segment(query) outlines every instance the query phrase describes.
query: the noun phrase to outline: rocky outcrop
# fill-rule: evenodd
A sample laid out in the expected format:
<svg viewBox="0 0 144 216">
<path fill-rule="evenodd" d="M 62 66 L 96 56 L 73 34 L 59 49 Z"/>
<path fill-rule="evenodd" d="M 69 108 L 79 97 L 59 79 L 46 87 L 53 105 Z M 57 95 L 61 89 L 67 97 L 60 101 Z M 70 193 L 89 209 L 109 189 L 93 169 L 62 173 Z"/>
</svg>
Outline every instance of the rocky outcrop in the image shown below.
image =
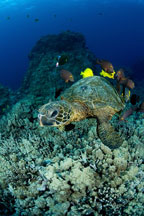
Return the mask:
<svg viewBox="0 0 144 216">
<path fill-rule="evenodd" d="M 76 33 L 68 31 L 55 35 L 49 35 L 41 38 L 36 44 L 32 50 L 29 55 L 30 62 L 28 71 L 25 77 L 21 90 L 22 93 L 31 94 L 37 97 L 37 99 L 41 97 L 41 99 L 49 98 L 54 99 L 56 89 L 62 88 L 63 90 L 71 85 L 73 83 L 65 83 L 60 77 L 60 70 L 63 69 L 70 71 L 74 76 L 75 81 L 81 78 L 80 72 L 88 67 L 94 70 L 95 68 L 95 57 L 86 46 L 85 40 L 83 35 L 79 33 Z M 64 54 L 67 55 L 68 59 L 67 63 L 57 68 L 56 67 L 57 57 Z"/>
</svg>

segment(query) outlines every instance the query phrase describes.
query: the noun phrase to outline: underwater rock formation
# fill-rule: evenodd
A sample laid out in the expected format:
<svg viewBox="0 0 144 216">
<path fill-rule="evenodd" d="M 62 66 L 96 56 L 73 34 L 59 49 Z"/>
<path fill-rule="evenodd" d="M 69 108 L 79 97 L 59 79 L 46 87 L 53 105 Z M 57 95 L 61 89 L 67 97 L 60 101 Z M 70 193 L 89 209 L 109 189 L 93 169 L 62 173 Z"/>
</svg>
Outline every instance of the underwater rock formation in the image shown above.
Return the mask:
<svg viewBox="0 0 144 216">
<path fill-rule="evenodd" d="M 21 90 L 25 93 L 35 95 L 39 99 L 40 97 L 48 100 L 48 97 L 54 100 L 56 89 L 62 88 L 64 89 L 72 84 L 64 83 L 60 76 L 60 71 L 63 69 L 71 72 L 74 76 L 75 81 L 81 78 L 80 75 L 81 71 L 89 67 L 93 69 L 95 68 L 95 57 L 93 53 L 89 51 L 85 44 L 85 39 L 83 35 L 79 33 L 69 32 L 71 31 L 67 31 L 57 35 L 49 35 L 41 38 L 36 44 L 32 50 L 29 55 L 30 62 L 28 71 L 25 77 Z M 56 67 L 57 57 L 62 55 L 66 55 L 68 59 L 66 64 L 59 66 L 61 67 Z"/>
<path fill-rule="evenodd" d="M 144 212 L 144 163 L 144 117 L 143 113 L 133 113 L 130 117 L 128 122 L 122 122 L 118 125 L 115 117 L 112 122 L 120 131 L 125 140 L 120 148 L 113 150 L 110 149 L 101 142 L 97 134 L 97 119 L 86 119 L 80 122 L 76 122 L 74 130 L 68 131 L 60 131 L 55 128 L 40 127 L 37 120 L 38 106 L 50 99 L 54 97 L 55 81 L 58 86 L 66 85 L 63 80 L 61 81 L 55 68 L 54 57 L 59 55 L 59 51 L 51 51 L 41 55 L 41 47 L 39 44 L 36 50 L 34 49 L 35 56 L 31 57 L 30 66 L 21 90 L 26 95 L 14 104 L 11 110 L 4 115 L 0 120 L 0 215 L 4 216 L 9 215 L 21 215 L 26 216 L 33 215 L 38 216 L 43 215 L 60 216 L 64 215 L 71 216 L 132 216 L 142 216 Z M 85 69 L 81 66 L 93 66 L 93 55 L 84 46 L 84 41 L 79 47 L 77 51 L 69 48 L 64 48 L 71 54 L 70 63 L 67 69 L 70 71 L 74 68 L 72 72 L 77 80 L 79 77 L 79 71 Z M 65 34 L 75 35 L 75 33 L 68 33 L 59 34 L 65 36 Z M 72 63 L 72 59 L 75 59 L 76 64 Z M 49 61 L 48 69 L 45 69 Z M 48 36 L 47 38 L 53 38 Z"/>
</svg>

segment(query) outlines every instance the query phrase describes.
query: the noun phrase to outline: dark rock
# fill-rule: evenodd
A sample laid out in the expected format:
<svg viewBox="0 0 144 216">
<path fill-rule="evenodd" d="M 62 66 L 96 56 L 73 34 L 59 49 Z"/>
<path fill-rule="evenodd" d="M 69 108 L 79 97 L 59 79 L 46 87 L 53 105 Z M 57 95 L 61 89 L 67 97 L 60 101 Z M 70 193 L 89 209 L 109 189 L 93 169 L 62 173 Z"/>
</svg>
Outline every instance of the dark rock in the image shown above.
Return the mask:
<svg viewBox="0 0 144 216">
<path fill-rule="evenodd" d="M 36 98 L 37 104 L 42 104 L 46 102 L 50 99 L 56 100 L 55 99 L 56 90 L 60 88 L 64 90 L 69 87 L 73 83 L 66 83 L 61 79 L 60 74 L 60 70 L 63 69 L 70 71 L 73 75 L 75 80 L 76 81 L 83 77 L 80 76 L 81 71 L 82 71 L 88 67 L 95 71 L 95 58 L 94 54 L 89 51 L 85 45 L 85 40 L 83 35 L 79 33 L 76 33 L 68 31 L 55 35 L 49 35 L 41 38 L 36 44 L 29 55 L 30 62 L 28 71 L 24 79 L 21 89 L 21 93 L 31 94 L 37 97 Z M 56 67 L 57 57 L 63 55 L 63 54 L 68 56 L 68 60 L 67 63 L 59 67 Z"/>
</svg>

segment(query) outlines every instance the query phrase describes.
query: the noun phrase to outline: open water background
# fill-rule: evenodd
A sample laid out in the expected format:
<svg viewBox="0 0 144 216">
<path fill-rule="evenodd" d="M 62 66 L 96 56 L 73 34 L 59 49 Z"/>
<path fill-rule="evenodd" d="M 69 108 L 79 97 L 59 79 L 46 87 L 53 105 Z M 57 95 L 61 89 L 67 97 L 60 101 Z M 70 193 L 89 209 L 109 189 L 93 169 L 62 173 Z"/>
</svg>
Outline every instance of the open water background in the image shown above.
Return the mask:
<svg viewBox="0 0 144 216">
<path fill-rule="evenodd" d="M 28 67 L 28 54 L 37 41 L 42 36 L 49 34 L 55 34 L 66 30 L 70 30 L 83 33 L 86 39 L 88 47 L 95 53 L 96 57 L 106 59 L 112 62 L 114 66 L 118 66 L 120 67 L 125 66 L 133 70 L 133 76 L 141 80 L 144 76 L 144 0 L 34 0 L 0 0 L 0 83 L 13 89 L 19 88 Z M 38 18 L 38 22 L 34 21 Z"/>
</svg>

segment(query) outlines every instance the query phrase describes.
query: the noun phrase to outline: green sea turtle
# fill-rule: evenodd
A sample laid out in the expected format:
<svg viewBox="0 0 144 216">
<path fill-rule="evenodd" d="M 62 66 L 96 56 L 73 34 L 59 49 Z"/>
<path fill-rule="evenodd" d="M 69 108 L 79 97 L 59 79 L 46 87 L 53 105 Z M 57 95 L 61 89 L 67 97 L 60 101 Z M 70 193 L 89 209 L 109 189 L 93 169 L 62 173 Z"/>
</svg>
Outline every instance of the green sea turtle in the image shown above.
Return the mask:
<svg viewBox="0 0 144 216">
<path fill-rule="evenodd" d="M 97 129 L 99 137 L 103 143 L 113 149 L 119 147 L 122 143 L 122 139 L 109 122 L 114 114 L 119 112 L 124 109 L 124 104 L 119 95 L 115 89 L 106 79 L 99 76 L 92 76 L 94 77 L 89 77 L 82 79 L 78 81 L 65 91 L 62 96 L 62 100 L 48 103 L 42 106 L 39 110 L 39 115 L 38 115 L 41 126 L 55 126 L 60 128 L 71 123 L 72 122 L 79 121 L 88 117 L 93 117 L 97 118 L 98 122 L 98 127 Z"/>
</svg>

